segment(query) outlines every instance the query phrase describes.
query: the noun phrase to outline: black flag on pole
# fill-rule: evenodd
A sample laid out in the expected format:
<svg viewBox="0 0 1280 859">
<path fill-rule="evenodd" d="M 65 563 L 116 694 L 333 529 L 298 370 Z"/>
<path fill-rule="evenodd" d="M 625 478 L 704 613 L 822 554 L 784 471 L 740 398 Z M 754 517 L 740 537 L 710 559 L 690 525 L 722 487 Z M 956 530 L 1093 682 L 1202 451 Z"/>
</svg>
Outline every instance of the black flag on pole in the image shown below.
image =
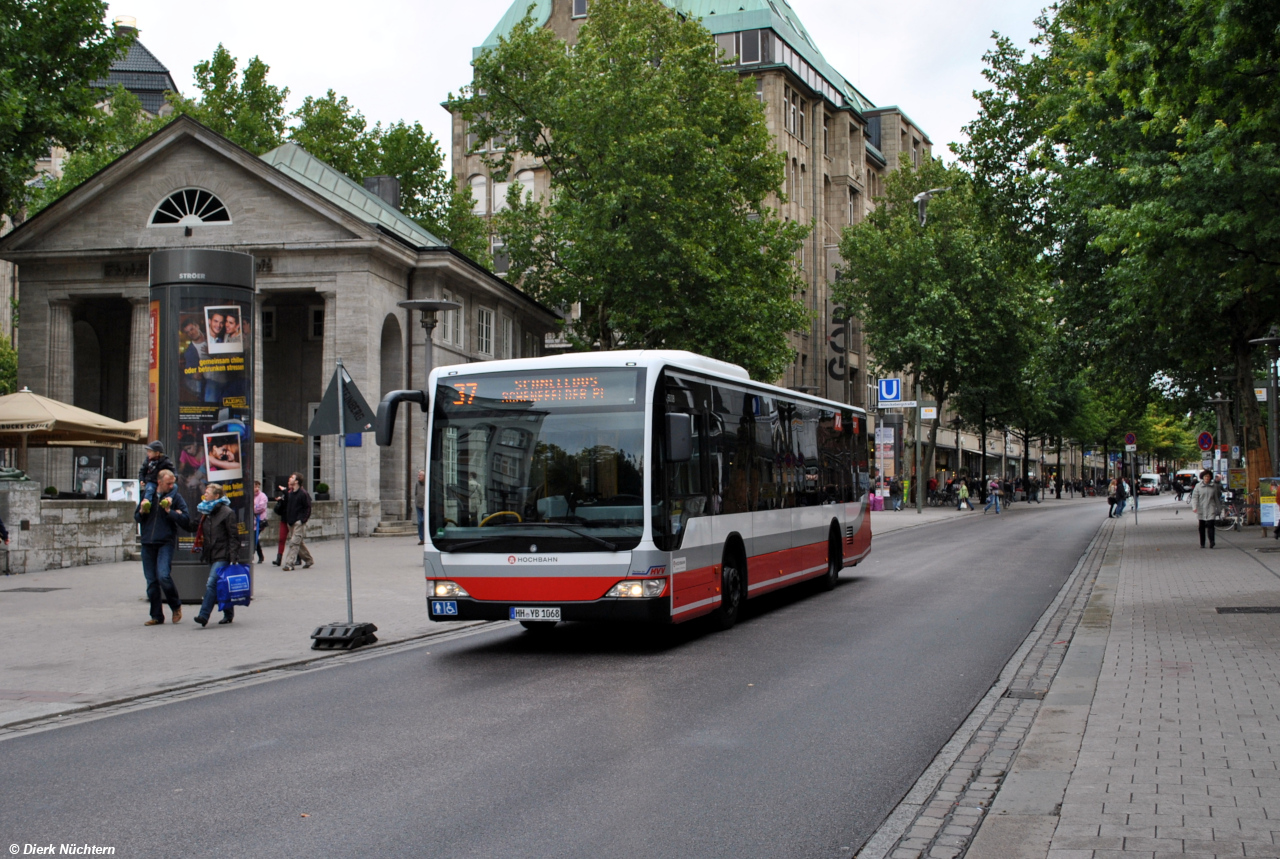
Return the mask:
<svg viewBox="0 0 1280 859">
<path fill-rule="evenodd" d="M 338 395 L 337 372 L 343 372 L 343 385 L 345 413 L 345 429 L 348 434 L 369 432 L 374 430 L 374 410 L 369 407 L 345 368 L 337 369 L 329 384 L 314 418 L 308 430 L 308 436 L 339 435 Z"/>
</svg>

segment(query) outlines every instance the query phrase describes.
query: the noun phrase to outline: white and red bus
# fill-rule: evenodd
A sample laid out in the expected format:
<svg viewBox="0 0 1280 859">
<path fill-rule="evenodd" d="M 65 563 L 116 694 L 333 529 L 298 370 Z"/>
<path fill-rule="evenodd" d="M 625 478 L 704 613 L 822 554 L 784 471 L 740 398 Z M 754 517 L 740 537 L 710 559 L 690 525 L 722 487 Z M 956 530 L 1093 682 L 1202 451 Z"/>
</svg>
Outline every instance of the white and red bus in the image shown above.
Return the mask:
<svg viewBox="0 0 1280 859">
<path fill-rule="evenodd" d="M 425 571 L 432 620 L 515 619 L 532 629 L 546 629 L 560 621 L 641 621 L 675 624 L 713 613 L 719 627 L 732 626 L 746 599 L 813 578 L 833 587 L 843 566 L 858 564 L 870 551 L 866 414 L 854 407 L 751 381 L 745 369 L 687 352 L 648 350 L 586 353 L 446 366 L 432 371 L 428 389 L 434 391 L 428 420 Z"/>
</svg>

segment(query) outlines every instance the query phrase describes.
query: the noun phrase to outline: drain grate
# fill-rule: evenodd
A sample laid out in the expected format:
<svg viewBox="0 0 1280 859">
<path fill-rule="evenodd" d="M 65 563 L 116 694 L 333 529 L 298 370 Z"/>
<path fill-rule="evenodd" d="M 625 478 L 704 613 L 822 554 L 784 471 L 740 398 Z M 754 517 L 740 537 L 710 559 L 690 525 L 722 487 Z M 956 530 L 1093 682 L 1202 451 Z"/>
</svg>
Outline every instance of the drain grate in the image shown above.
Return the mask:
<svg viewBox="0 0 1280 859">
<path fill-rule="evenodd" d="M 1215 610 L 1220 614 L 1280 614 L 1280 606 L 1241 606 L 1237 607 L 1219 607 Z"/>
<path fill-rule="evenodd" d="M 60 590 L 69 589 L 64 587 L 21 587 L 17 588 L 9 589 L 0 592 L 7 593 L 43 593 Z"/>
<path fill-rule="evenodd" d="M 1034 700 L 1039 700 L 1043 699 L 1046 693 L 1042 690 L 1018 689 L 1007 689 L 1002 697 L 1017 699 Z"/>
</svg>

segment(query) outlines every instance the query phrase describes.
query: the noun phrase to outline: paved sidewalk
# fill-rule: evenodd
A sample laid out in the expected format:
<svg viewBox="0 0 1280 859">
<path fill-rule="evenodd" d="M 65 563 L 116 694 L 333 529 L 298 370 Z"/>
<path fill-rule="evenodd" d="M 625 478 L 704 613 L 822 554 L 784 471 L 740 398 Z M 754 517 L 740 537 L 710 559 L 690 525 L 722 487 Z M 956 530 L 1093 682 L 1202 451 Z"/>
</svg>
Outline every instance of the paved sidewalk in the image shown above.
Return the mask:
<svg viewBox="0 0 1280 859">
<path fill-rule="evenodd" d="M 1060 594 L 993 687 L 904 800 L 859 853 L 860 859 L 1120 859 L 1169 857 L 1280 857 L 1280 545 L 1256 528 L 1218 534 L 1217 549 L 1199 549 L 1195 521 L 1185 503 L 1165 496 L 1143 500 L 1140 515 L 1107 521 Z"/>
<path fill-rule="evenodd" d="M 925 507 L 918 513 L 913 505 L 900 511 L 872 511 L 872 536 L 969 516 L 983 516 L 983 506 L 975 497 L 972 501 L 975 511 L 959 510 L 953 507 Z M 1105 518 L 1106 499 L 1093 497 L 1083 498 L 1079 496 L 1070 499 L 1065 493 L 1062 499 L 1055 499 L 1048 496 L 1040 503 L 1015 502 L 1011 505 L 1003 505 L 1001 514 L 1018 514 L 1024 511 L 1066 505 L 1082 507 L 1091 507 L 1098 512 L 1100 518 Z M 1143 498 L 1143 504 L 1152 503 Z M 1173 496 L 1160 496 L 1167 499 Z M 993 511 L 988 516 L 995 515 Z"/>
<path fill-rule="evenodd" d="M 192 621 L 199 606 L 184 606 L 183 622 L 144 628 L 149 612 L 140 562 L 84 566 L 0 578 L 0 726 L 35 718 L 314 658 L 333 658 L 331 653 L 310 650 L 310 634 L 317 625 L 347 618 L 342 540 L 327 540 L 310 545 L 316 566 L 287 573 L 269 563 L 255 565 L 255 596 L 251 606 L 237 609 L 235 623 L 219 627 L 217 617 L 203 630 Z M 394 642 L 469 626 L 428 621 L 421 551 L 414 537 L 352 539 L 353 601 L 355 620 L 376 623 L 380 642 Z M 46 592 L 19 590 L 29 588 L 52 588 Z"/>
</svg>

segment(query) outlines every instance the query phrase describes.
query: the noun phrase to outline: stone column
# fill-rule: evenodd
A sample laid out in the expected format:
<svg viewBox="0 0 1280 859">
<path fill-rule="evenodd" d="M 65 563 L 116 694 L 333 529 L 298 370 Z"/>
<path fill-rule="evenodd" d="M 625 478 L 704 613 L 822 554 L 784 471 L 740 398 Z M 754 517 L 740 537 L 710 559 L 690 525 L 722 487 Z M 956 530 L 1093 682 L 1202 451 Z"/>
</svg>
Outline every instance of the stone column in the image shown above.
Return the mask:
<svg viewBox="0 0 1280 859">
<path fill-rule="evenodd" d="M 127 412 L 129 421 L 147 417 L 149 412 L 150 314 L 150 294 L 130 298 L 132 309 L 130 337 L 129 373 L 127 385 L 128 408 Z M 145 456 L 142 445 L 130 445 L 127 449 L 127 469 L 125 477 L 135 476 Z M 169 451 L 170 458 L 176 458 L 176 451 Z"/>
<path fill-rule="evenodd" d="M 315 394 L 316 401 L 320 401 L 329 383 L 336 363 L 338 342 L 337 331 L 337 292 L 320 290 L 319 294 L 324 298 L 324 312 L 322 358 L 320 388 Z M 321 438 L 321 481 L 329 485 L 332 493 L 338 492 L 338 461 L 337 436 L 328 435 Z M 308 476 L 310 476 L 310 461 L 308 457 Z"/>
<path fill-rule="evenodd" d="M 73 356 L 74 342 L 72 312 L 72 302 L 68 299 L 50 300 L 47 348 L 48 348 L 46 395 L 52 399 L 68 404 L 74 404 L 74 363 Z M 48 448 L 43 457 L 45 464 L 42 482 L 46 485 L 54 485 L 60 490 L 71 491 L 73 480 L 73 455 L 70 449 Z"/>
</svg>

